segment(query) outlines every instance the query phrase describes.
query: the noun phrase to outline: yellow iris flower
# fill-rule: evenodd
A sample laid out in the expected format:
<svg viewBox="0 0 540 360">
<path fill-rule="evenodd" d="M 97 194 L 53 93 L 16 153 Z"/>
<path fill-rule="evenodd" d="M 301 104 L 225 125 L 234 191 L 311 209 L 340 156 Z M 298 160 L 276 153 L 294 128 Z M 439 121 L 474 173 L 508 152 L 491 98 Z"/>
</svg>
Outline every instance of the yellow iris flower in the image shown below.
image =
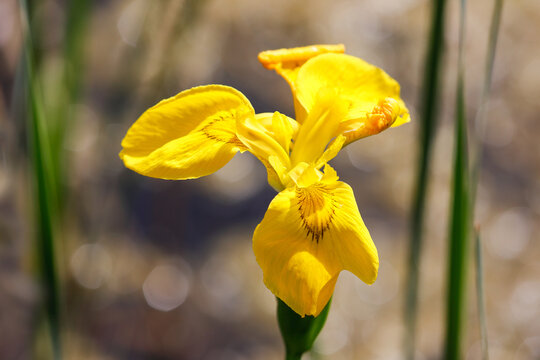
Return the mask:
<svg viewBox="0 0 540 360">
<path fill-rule="evenodd" d="M 253 250 L 263 273 L 265 285 L 298 314 L 317 316 L 329 301 L 340 272 L 347 269 L 369 285 L 377 278 L 379 260 L 376 248 L 360 215 L 351 187 L 338 179 L 337 172 L 327 164 L 348 143 L 409 121 L 409 112 L 400 97 L 399 84 L 382 70 L 358 58 L 344 54 L 344 45 L 318 45 L 306 47 L 266 51 L 259 54 L 259 59 L 266 68 L 276 70 L 291 86 L 295 105 L 296 121 L 278 112 L 256 114 L 248 99 L 234 88 L 218 85 L 195 87 L 163 101 L 146 111 L 132 126 L 123 140 L 120 156 L 127 167 L 143 175 L 164 179 L 192 179 L 210 174 L 221 168 L 238 152 L 250 151 L 266 166 L 269 184 L 278 192 L 253 235 Z"/>
</svg>

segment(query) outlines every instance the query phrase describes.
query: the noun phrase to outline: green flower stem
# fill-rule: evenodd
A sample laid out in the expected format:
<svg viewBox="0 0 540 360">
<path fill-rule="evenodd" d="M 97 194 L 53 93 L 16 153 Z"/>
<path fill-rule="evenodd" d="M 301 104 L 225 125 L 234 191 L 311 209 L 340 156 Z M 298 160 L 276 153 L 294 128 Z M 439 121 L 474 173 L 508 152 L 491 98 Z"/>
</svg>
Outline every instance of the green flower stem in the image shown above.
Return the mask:
<svg viewBox="0 0 540 360">
<path fill-rule="evenodd" d="M 295 312 L 277 297 L 277 313 L 278 323 L 285 346 L 286 352 L 285 360 L 300 360 L 303 354 L 311 349 L 315 340 L 325 324 L 331 304 L 331 299 L 328 303 L 317 317 L 309 316 L 302 317 Z"/>
<path fill-rule="evenodd" d="M 302 354 L 294 354 L 287 352 L 286 354 L 286 358 L 284 359 L 289 360 L 300 360 L 302 356 Z"/>
</svg>

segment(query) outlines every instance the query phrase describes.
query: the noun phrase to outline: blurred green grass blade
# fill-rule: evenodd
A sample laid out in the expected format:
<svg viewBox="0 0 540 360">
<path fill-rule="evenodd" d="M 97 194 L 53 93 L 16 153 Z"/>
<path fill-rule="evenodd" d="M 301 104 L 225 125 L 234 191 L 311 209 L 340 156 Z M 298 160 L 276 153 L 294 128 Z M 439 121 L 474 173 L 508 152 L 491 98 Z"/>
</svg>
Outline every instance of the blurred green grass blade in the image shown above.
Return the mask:
<svg viewBox="0 0 540 360">
<path fill-rule="evenodd" d="M 79 0 L 75 1 L 71 1 L 67 3 L 68 10 L 67 12 L 65 32 L 65 62 L 66 72 L 65 76 L 66 88 L 69 96 L 72 100 L 78 98 L 82 78 L 81 70 L 83 66 L 84 58 L 84 50 L 86 31 L 91 11 L 91 2 L 88 0 Z"/>
<path fill-rule="evenodd" d="M 476 196 L 482 159 L 482 155 L 483 149 L 482 142 L 487 124 L 486 119 L 486 110 L 489 99 L 497 43 L 504 0 L 495 0 L 491 21 L 488 42 L 488 46 L 486 56 L 484 80 L 479 107 L 475 119 L 475 128 L 476 132 L 475 141 L 475 150 L 473 153 L 473 157 L 471 184 L 471 214 L 474 214 L 476 203 Z M 479 230 L 475 230 L 475 257 L 476 279 L 476 290 L 478 314 L 481 341 L 482 357 L 483 360 L 489 360 L 489 355 L 488 338 L 486 320 L 483 279 L 482 245 Z"/>
<path fill-rule="evenodd" d="M 35 68 L 39 68 L 43 59 L 43 51 L 41 38 L 43 35 L 43 30 L 44 26 L 43 21 L 43 16 L 40 17 L 39 11 L 43 4 L 43 0 L 20 0 L 21 8 L 24 8 L 25 16 L 27 20 L 26 21 L 29 31 L 24 35 L 30 37 L 30 43 L 34 46 L 32 50 L 32 60 Z"/>
<path fill-rule="evenodd" d="M 503 6 L 504 0 L 495 0 L 495 2 L 491 20 L 486 61 L 485 70 L 485 75 L 483 87 L 482 97 L 482 101 L 481 105 L 485 105 L 489 95 L 492 79 L 492 75 L 493 71 L 496 48 L 498 37 Z"/>
<path fill-rule="evenodd" d="M 467 133 L 464 107 L 463 84 L 460 80 L 458 93 L 456 125 L 455 157 L 454 162 L 451 218 L 450 223 L 448 280 L 447 299 L 446 342 L 445 359 L 461 359 L 461 342 L 463 335 L 463 317 L 466 305 L 466 288 L 469 240 L 471 223 L 468 160 Z"/>
<path fill-rule="evenodd" d="M 482 142 L 487 124 L 486 119 L 486 110 L 488 103 L 491 87 L 496 49 L 504 0 L 495 0 L 491 21 L 488 42 L 488 46 L 486 55 L 484 81 L 479 106 L 475 118 L 475 130 L 476 130 L 474 155 L 472 170 L 472 179 L 471 183 L 472 187 L 473 201 L 475 198 L 479 175 L 480 166 L 482 159 Z"/>
<path fill-rule="evenodd" d="M 464 338 L 464 316 L 466 308 L 467 273 L 469 240 L 471 232 L 471 215 L 470 182 L 467 125 L 465 110 L 464 81 L 464 48 L 466 0 L 460 0 L 461 5 L 459 29 L 458 74 L 456 94 L 455 144 L 454 152 L 452 201 L 449 238 L 449 252 L 447 294 L 446 337 L 444 358 L 448 360 L 462 359 L 462 342 Z"/>
<path fill-rule="evenodd" d="M 476 228 L 475 233 L 475 264 L 477 305 L 481 340 L 481 346 L 482 360 L 488 360 L 489 358 L 488 340 L 485 310 L 484 290 L 483 279 L 483 264 L 482 247 L 480 235 L 480 231 Z"/>
<path fill-rule="evenodd" d="M 56 213 L 54 209 L 56 203 L 53 188 L 52 167 L 49 158 L 49 154 L 41 107 L 35 90 L 36 85 L 31 76 L 28 76 L 28 128 L 29 146 L 31 153 L 31 163 L 34 180 L 34 202 L 36 217 L 36 232 L 37 242 L 35 250 L 40 273 L 43 283 L 45 294 L 45 308 L 50 326 L 51 335 L 53 339 L 53 348 L 56 354 L 54 358 L 59 358 L 60 346 L 60 326 L 59 288 L 55 257 L 54 234 L 54 228 Z M 26 61 L 29 62 L 28 55 Z"/>
<path fill-rule="evenodd" d="M 59 288 L 55 259 L 54 236 L 54 228 L 56 216 L 56 195 L 54 191 L 54 173 L 52 169 L 47 129 L 45 121 L 39 83 L 35 73 L 32 37 L 30 31 L 28 12 L 26 1 L 21 0 L 21 16 L 25 29 L 23 63 L 24 61 L 24 75 L 23 80 L 25 84 L 28 143 L 34 182 L 34 203 L 36 216 L 36 256 L 44 292 L 44 306 L 52 340 L 53 358 L 61 359 Z"/>
<path fill-rule="evenodd" d="M 73 127 L 75 114 L 72 105 L 77 103 L 79 99 L 84 72 L 84 46 L 86 42 L 86 32 L 91 6 L 90 0 L 79 0 L 67 2 L 66 22 L 64 33 L 63 72 L 56 80 L 59 84 L 54 88 L 57 92 L 50 103 L 55 104 L 47 109 L 47 117 L 50 121 L 48 125 L 52 165 L 56 181 L 54 185 L 58 196 L 59 214 L 63 213 L 65 198 L 65 165 L 68 161 L 64 145 L 66 137 Z"/>
<path fill-rule="evenodd" d="M 445 12 L 446 0 L 434 0 L 432 6 L 432 21 L 430 35 L 426 57 L 421 97 L 420 130 L 420 149 L 418 163 L 418 168 L 411 220 L 409 252 L 408 257 L 407 294 L 405 308 L 405 320 L 406 326 L 405 339 L 406 359 L 413 359 L 415 352 L 416 325 L 417 315 L 419 269 L 422 249 L 422 232 L 424 224 L 424 218 L 429 169 L 433 141 L 435 136 L 439 91 L 440 70 L 443 51 L 444 37 Z"/>
</svg>

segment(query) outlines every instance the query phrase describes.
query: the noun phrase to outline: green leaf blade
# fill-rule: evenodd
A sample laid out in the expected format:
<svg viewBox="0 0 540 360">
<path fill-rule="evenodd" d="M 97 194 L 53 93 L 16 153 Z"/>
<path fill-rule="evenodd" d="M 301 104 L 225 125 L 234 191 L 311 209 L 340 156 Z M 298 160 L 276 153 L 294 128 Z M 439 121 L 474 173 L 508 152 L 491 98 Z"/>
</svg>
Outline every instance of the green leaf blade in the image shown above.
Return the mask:
<svg viewBox="0 0 540 360">
<path fill-rule="evenodd" d="M 465 104 L 464 83 L 464 49 L 466 1 L 462 0 L 461 5 L 459 35 L 458 72 L 456 94 L 454 159 L 453 168 L 453 180 L 451 214 L 449 234 L 449 251 L 447 293 L 446 339 L 445 346 L 445 360 L 462 359 L 462 344 L 464 337 L 464 316 L 466 309 L 467 277 L 472 220 L 472 203 L 470 183 L 468 134 Z"/>
<path fill-rule="evenodd" d="M 405 323 L 406 327 L 405 338 L 405 357 L 410 360 L 414 359 L 416 338 L 416 327 L 418 308 L 418 292 L 419 272 L 423 243 L 423 232 L 429 172 L 433 146 L 437 124 L 438 100 L 439 96 L 441 64 L 443 55 L 444 41 L 445 17 L 446 0 L 433 0 L 431 29 L 426 57 L 421 96 L 422 102 L 420 108 L 420 145 L 415 190 L 411 215 L 407 278 L 407 292 L 405 306 Z"/>
</svg>

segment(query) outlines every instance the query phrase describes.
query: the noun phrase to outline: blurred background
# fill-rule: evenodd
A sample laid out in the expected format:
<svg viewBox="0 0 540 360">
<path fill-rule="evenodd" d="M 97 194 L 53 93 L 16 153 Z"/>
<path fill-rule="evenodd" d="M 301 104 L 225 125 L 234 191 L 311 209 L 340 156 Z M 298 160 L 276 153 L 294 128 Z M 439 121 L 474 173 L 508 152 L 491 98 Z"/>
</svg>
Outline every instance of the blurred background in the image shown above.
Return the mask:
<svg viewBox="0 0 540 360">
<path fill-rule="evenodd" d="M 384 69 L 402 85 L 402 96 L 412 112 L 412 123 L 350 145 L 332 162 L 342 180 L 353 186 L 360 211 L 380 252 L 381 266 L 378 281 L 369 287 L 346 271 L 340 275 L 329 318 L 309 359 L 401 359 L 403 355 L 403 315 L 409 218 L 416 167 L 418 140 L 416 119 L 430 19 L 430 2 L 423 0 L 310 1 L 188 0 L 181 1 L 109 0 L 92 1 L 78 16 L 79 23 L 70 28 L 70 4 L 78 2 L 48 0 L 31 2 L 31 21 L 40 31 L 35 34 L 37 76 L 42 85 L 47 122 L 56 122 L 55 111 L 61 104 L 66 110 L 60 151 L 61 216 L 56 241 L 62 295 L 63 341 L 65 359 L 194 359 L 209 360 L 282 359 L 283 349 L 275 317 L 275 298 L 263 285 L 261 273 L 251 249 L 251 236 L 275 193 L 266 182 L 265 168 L 249 153 L 236 156 L 227 166 L 211 176 L 191 181 L 170 181 L 147 178 L 125 169 L 118 156 L 123 135 L 140 114 L 155 103 L 193 86 L 215 83 L 233 86 L 248 96 L 257 112 L 278 110 L 293 117 L 292 97 L 286 83 L 278 75 L 263 68 L 257 61 L 258 51 L 321 43 L 345 43 L 348 52 Z M 516 0 L 505 3 L 496 59 L 478 198 L 477 219 L 484 247 L 484 283 L 491 359 L 540 359 L 540 167 L 540 45 L 540 1 Z M 35 332 L 43 289 L 35 274 L 32 179 L 25 121 L 17 115 L 23 36 L 19 3 L 15 0 L 0 0 L 0 340 L 1 359 L 35 359 Z M 448 3 L 446 45 L 440 117 L 430 181 L 424 252 L 421 265 L 418 359 L 439 359 L 443 348 L 448 212 L 450 196 L 458 17 L 458 2 Z M 471 120 L 478 108 L 492 1 L 478 0 L 467 6 L 466 87 L 468 113 Z M 474 287 L 474 272 L 471 267 L 465 359 L 479 359 L 481 347 Z M 61 80 L 69 67 L 70 82 Z"/>
</svg>

